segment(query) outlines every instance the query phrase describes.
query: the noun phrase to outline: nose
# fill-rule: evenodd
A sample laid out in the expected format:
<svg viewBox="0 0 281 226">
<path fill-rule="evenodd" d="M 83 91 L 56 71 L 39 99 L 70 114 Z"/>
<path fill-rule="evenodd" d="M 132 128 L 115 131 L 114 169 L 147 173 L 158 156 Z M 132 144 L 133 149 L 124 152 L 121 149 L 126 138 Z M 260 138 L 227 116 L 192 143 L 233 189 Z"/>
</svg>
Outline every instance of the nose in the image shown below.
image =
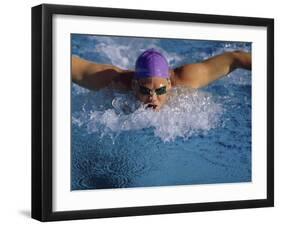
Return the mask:
<svg viewBox="0 0 281 226">
<path fill-rule="evenodd" d="M 151 92 L 149 96 L 149 101 L 152 102 L 156 100 L 157 99 L 156 94 L 155 92 Z"/>
</svg>

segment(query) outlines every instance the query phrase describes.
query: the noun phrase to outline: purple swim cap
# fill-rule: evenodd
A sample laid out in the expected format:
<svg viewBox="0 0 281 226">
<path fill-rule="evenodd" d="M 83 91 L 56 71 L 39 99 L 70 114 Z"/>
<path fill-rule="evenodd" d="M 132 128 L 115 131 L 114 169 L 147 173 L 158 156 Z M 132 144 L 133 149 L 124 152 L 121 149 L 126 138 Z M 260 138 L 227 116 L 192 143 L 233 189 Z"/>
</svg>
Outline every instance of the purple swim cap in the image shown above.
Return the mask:
<svg viewBox="0 0 281 226">
<path fill-rule="evenodd" d="M 136 62 L 135 67 L 135 78 L 138 79 L 153 77 L 156 77 L 169 78 L 169 68 L 168 63 L 165 57 L 160 53 L 154 49 L 153 48 L 145 51 L 139 56 Z"/>
</svg>

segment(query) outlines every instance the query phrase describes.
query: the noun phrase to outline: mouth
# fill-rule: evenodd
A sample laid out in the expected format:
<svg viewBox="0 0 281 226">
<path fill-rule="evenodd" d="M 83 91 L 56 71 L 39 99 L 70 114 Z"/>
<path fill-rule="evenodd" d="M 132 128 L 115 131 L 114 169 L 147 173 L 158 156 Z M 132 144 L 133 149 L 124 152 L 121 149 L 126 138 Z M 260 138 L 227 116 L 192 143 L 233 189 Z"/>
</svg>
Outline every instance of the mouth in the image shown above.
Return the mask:
<svg viewBox="0 0 281 226">
<path fill-rule="evenodd" d="M 149 104 L 145 107 L 148 108 L 156 109 L 157 107 L 157 105 L 153 104 Z"/>
</svg>

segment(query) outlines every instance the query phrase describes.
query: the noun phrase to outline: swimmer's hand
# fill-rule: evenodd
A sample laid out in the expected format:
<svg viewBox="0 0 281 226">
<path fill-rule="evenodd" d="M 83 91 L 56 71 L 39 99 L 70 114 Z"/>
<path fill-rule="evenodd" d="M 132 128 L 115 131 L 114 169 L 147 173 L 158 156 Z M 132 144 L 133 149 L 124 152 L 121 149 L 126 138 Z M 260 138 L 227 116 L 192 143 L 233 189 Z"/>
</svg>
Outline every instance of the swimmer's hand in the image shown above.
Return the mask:
<svg viewBox="0 0 281 226">
<path fill-rule="evenodd" d="M 203 87 L 228 74 L 234 70 L 238 68 L 242 68 L 244 69 L 251 70 L 251 53 L 240 51 L 236 51 L 232 52 L 226 52 L 220 55 L 215 56 L 199 63 L 193 64 L 187 64 L 173 70 L 174 83 L 177 85 L 185 86 L 193 88 L 199 88 Z"/>
</svg>

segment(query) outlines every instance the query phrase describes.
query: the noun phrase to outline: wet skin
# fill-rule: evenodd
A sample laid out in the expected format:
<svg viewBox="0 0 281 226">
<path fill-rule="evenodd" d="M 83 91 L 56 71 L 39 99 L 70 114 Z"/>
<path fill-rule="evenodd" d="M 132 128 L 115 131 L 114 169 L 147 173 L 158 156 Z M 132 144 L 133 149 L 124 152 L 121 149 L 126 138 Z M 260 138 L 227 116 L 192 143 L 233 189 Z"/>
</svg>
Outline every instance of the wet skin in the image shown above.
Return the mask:
<svg viewBox="0 0 281 226">
<path fill-rule="evenodd" d="M 170 78 L 169 80 L 159 77 L 153 77 L 144 79 L 134 80 L 134 70 L 124 70 L 113 65 L 105 64 L 100 64 L 82 59 L 76 56 L 72 56 L 72 81 L 83 87 L 94 90 L 98 90 L 111 85 L 113 88 L 123 90 L 133 90 L 138 99 L 149 107 L 151 107 L 156 110 L 159 110 L 167 100 L 170 89 L 177 86 L 188 87 L 197 89 L 205 86 L 225 76 L 237 68 L 241 68 L 251 70 L 251 53 L 240 51 L 235 51 L 231 52 L 227 52 L 210 58 L 198 63 L 190 64 L 186 64 L 170 70 Z M 167 94 L 156 95 L 155 90 L 156 90 L 166 85 Z M 140 85 L 146 87 L 142 90 L 150 89 L 149 94 L 144 95 L 140 90 Z"/>
</svg>

